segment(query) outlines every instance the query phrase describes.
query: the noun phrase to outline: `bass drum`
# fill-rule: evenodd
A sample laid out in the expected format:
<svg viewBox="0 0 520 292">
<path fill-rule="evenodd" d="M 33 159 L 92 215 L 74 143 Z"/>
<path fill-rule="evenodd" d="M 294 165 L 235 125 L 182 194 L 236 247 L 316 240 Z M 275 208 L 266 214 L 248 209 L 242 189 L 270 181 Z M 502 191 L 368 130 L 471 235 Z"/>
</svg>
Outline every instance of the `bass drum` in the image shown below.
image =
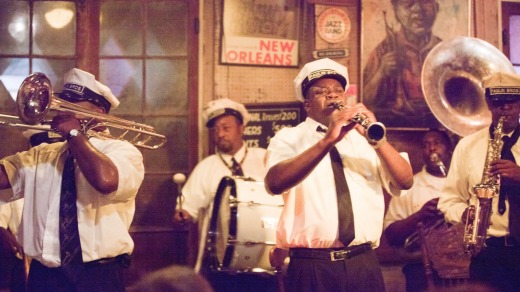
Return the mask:
<svg viewBox="0 0 520 292">
<path fill-rule="evenodd" d="M 245 273 L 265 273 L 274 274 L 274 270 L 269 261 L 269 253 L 276 241 L 276 229 L 283 206 L 283 200 L 281 196 L 273 196 L 266 192 L 263 182 L 250 181 L 236 177 L 224 177 L 220 183 L 214 200 L 213 207 L 209 224 L 205 251 L 206 255 L 206 263 L 212 272 Z"/>
</svg>

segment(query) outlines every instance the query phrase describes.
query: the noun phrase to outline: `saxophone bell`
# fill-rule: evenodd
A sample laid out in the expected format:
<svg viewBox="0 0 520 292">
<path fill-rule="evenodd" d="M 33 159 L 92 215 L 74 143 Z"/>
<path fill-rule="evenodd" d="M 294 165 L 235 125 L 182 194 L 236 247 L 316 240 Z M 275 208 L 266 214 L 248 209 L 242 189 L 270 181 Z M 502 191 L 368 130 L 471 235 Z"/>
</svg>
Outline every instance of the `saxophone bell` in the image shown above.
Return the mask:
<svg viewBox="0 0 520 292">
<path fill-rule="evenodd" d="M 487 229 L 489 225 L 489 219 L 491 212 L 491 205 L 492 199 L 487 199 L 479 198 L 476 204 L 468 207 L 466 218 L 466 223 L 464 231 L 464 240 L 463 245 L 465 252 L 474 256 L 478 255 L 485 246 L 486 246 L 485 241 L 487 237 Z"/>
<path fill-rule="evenodd" d="M 386 127 L 382 123 L 378 122 L 373 123 L 369 121 L 367 117 L 361 113 L 357 113 L 349 122 L 354 122 L 360 124 L 365 130 L 365 136 L 369 143 L 374 144 L 382 140 L 386 135 Z M 346 107 L 340 102 L 335 102 L 328 105 L 335 110 L 341 111 Z"/>
</svg>

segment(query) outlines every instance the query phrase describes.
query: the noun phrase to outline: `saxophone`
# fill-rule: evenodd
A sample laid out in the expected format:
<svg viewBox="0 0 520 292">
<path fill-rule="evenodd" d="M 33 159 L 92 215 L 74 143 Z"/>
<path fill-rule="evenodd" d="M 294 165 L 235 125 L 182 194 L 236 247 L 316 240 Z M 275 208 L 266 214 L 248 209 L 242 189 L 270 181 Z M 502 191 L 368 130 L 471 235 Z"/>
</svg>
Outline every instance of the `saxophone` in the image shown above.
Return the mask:
<svg viewBox="0 0 520 292">
<path fill-rule="evenodd" d="M 472 257 L 478 255 L 484 246 L 487 235 L 487 230 L 489 226 L 489 221 L 492 211 L 492 199 L 498 195 L 500 191 L 500 180 L 499 176 L 490 174 L 491 162 L 500 158 L 500 155 L 503 144 L 502 138 L 503 134 L 503 124 L 505 117 L 500 117 L 493 134 L 493 138 L 489 141 L 484 168 L 483 175 L 481 182 L 473 187 L 473 191 L 478 200 L 475 205 L 471 205 L 468 209 L 464 234 L 464 247 L 465 251 L 471 253 Z"/>
</svg>

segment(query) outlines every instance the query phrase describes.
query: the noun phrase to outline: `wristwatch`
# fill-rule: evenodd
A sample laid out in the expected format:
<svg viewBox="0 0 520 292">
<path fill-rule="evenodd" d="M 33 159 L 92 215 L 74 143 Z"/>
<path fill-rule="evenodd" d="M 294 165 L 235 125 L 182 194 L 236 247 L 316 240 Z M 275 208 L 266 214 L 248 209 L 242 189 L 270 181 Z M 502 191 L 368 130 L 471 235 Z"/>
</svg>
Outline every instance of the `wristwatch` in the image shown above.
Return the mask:
<svg viewBox="0 0 520 292">
<path fill-rule="evenodd" d="M 66 140 L 68 140 L 79 135 L 80 133 L 81 132 L 77 129 L 73 129 L 71 130 L 70 130 L 66 137 Z"/>
</svg>

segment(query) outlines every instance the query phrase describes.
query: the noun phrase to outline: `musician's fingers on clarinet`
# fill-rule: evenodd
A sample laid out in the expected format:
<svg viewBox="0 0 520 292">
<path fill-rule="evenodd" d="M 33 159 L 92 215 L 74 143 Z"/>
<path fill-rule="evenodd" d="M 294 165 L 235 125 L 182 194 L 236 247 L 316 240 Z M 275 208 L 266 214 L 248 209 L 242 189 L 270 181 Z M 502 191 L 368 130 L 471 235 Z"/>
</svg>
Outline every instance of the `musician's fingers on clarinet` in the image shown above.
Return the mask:
<svg viewBox="0 0 520 292">
<path fill-rule="evenodd" d="M 349 105 L 346 107 L 353 109 L 357 109 L 355 110 L 361 111 L 366 110 L 366 106 L 365 108 L 364 104 L 360 103 L 354 103 L 356 104 Z"/>
<path fill-rule="evenodd" d="M 366 114 L 364 113 L 372 114 L 372 112 L 362 103 L 356 103 L 352 105 L 351 108 L 355 109 L 358 113 L 361 113 Z"/>
<path fill-rule="evenodd" d="M 362 115 L 363 113 L 367 118 L 369 120 L 372 122 L 377 122 L 377 118 L 375 117 L 374 113 L 369 110 L 366 108 L 362 111 Z"/>
<path fill-rule="evenodd" d="M 363 104 L 359 103 L 358 103 L 351 106 L 346 107 L 344 112 L 346 116 L 350 119 L 360 113 L 363 113 L 368 110 L 366 108 Z"/>
</svg>

